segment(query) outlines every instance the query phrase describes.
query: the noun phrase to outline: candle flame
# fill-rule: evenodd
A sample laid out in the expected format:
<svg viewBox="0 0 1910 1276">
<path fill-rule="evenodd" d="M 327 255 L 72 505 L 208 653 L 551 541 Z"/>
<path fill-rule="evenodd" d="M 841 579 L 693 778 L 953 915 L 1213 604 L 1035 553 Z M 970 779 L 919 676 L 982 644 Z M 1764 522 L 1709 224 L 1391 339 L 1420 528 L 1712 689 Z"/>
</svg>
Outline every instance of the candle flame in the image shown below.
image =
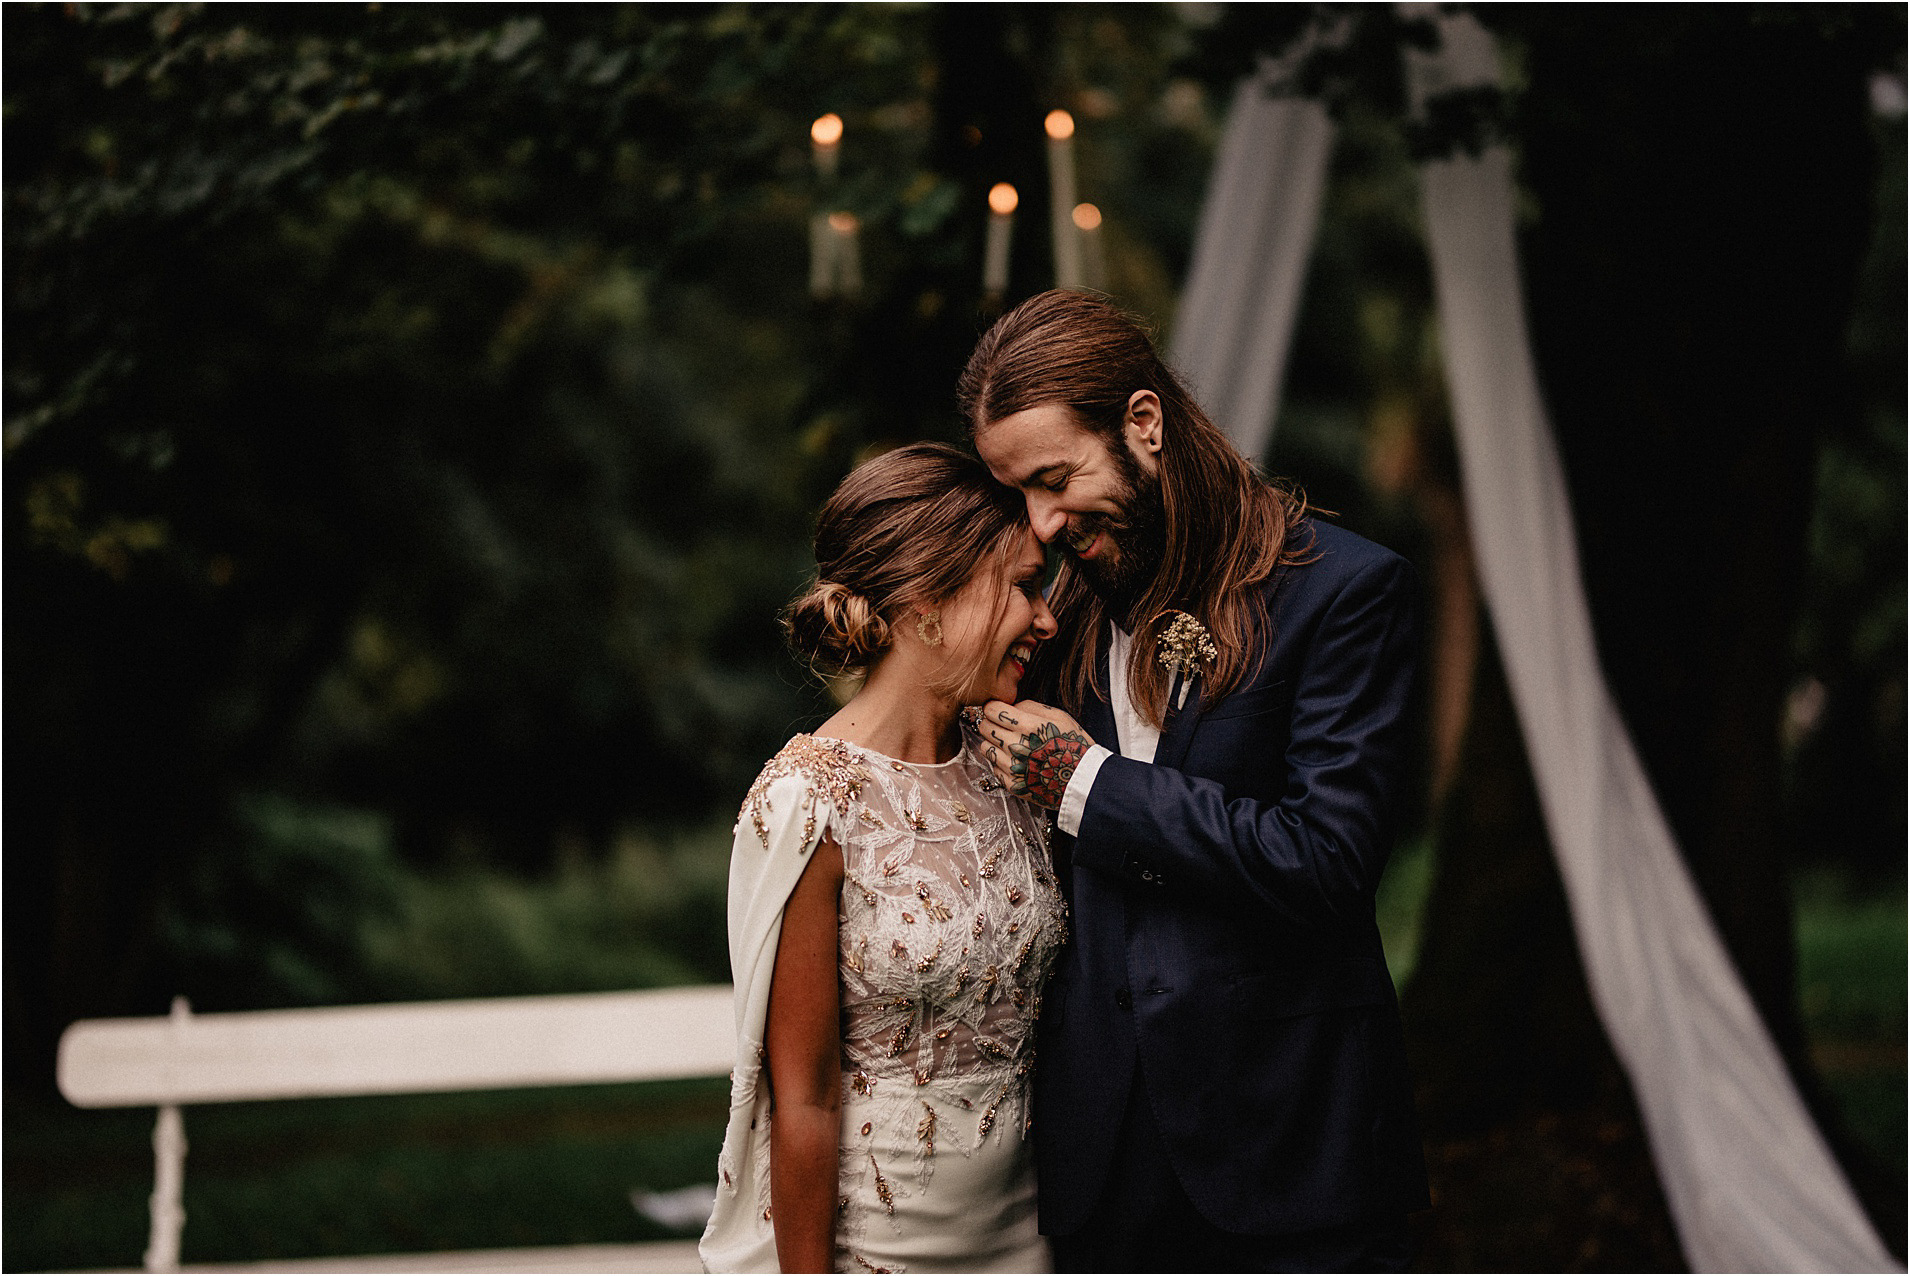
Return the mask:
<svg viewBox="0 0 1910 1276">
<path fill-rule="evenodd" d="M 995 185 L 989 190 L 988 201 L 991 210 L 996 214 L 1005 216 L 1014 212 L 1018 205 L 1018 192 L 1014 186 L 1004 181 Z"/>
<path fill-rule="evenodd" d="M 845 211 L 837 211 L 829 214 L 828 221 L 832 229 L 839 235 L 848 235 L 854 233 L 858 226 L 858 220 L 853 213 Z"/>
<path fill-rule="evenodd" d="M 812 141 L 819 146 L 827 147 L 836 145 L 843 135 L 844 123 L 836 113 L 827 113 L 815 120 L 811 129 Z"/>
<path fill-rule="evenodd" d="M 1098 208 L 1090 203 L 1080 203 L 1072 211 L 1072 220 L 1077 227 L 1085 232 L 1097 229 L 1102 221 L 1102 216 Z"/>
<path fill-rule="evenodd" d="M 1047 114 L 1044 124 L 1045 130 L 1050 139 L 1063 140 L 1071 137 L 1075 130 L 1074 120 L 1070 113 L 1064 110 L 1056 109 Z"/>
</svg>

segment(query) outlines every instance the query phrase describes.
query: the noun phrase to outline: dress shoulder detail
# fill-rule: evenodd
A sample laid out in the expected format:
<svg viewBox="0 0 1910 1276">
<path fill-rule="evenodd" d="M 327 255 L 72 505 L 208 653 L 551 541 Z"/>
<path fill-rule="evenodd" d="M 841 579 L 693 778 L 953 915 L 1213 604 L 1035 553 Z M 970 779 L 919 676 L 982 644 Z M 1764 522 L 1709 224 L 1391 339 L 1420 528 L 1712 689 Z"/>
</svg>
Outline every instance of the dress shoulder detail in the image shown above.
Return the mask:
<svg viewBox="0 0 1910 1276">
<path fill-rule="evenodd" d="M 776 782 L 793 776 L 806 780 L 808 813 L 803 838 L 806 845 L 816 830 L 815 799 L 822 798 L 840 816 L 846 818 L 869 775 L 863 755 L 848 743 L 805 734 L 793 737 L 763 768 L 745 797 L 742 810 L 751 822 L 765 851 L 770 845 L 770 827 L 765 815 L 772 814 L 769 793 Z"/>
</svg>

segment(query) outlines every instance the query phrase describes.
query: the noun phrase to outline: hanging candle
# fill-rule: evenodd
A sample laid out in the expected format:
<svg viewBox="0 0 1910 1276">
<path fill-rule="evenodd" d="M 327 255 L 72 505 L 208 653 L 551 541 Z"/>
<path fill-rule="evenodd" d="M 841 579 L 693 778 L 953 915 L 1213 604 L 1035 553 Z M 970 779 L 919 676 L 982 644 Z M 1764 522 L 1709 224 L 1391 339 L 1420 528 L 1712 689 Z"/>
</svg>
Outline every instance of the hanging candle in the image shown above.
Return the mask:
<svg viewBox="0 0 1910 1276">
<path fill-rule="evenodd" d="M 1086 287 L 1106 291 L 1106 270 L 1105 251 L 1101 232 L 1102 216 L 1099 209 L 1091 203 L 1082 203 L 1075 206 L 1072 213 L 1072 221 L 1078 232 L 1082 259 L 1083 282 Z"/>
<path fill-rule="evenodd" d="M 1008 286 L 1013 215 L 1018 205 L 1018 193 L 1013 185 L 1002 181 L 991 188 L 988 195 L 990 211 L 986 236 L 983 269 L 983 292 L 991 297 L 998 298 L 1005 292 Z"/>
<path fill-rule="evenodd" d="M 1079 238 L 1071 214 L 1076 202 L 1076 182 L 1073 138 L 1075 127 L 1073 118 L 1067 111 L 1058 109 L 1047 113 L 1044 126 L 1048 137 L 1048 155 L 1051 190 L 1051 222 L 1056 287 L 1079 287 L 1084 282 Z"/>
<path fill-rule="evenodd" d="M 845 126 L 840 116 L 829 112 L 814 120 L 810 131 L 814 164 L 819 175 L 825 181 L 831 181 L 835 176 L 838 164 L 840 145 Z"/>
<path fill-rule="evenodd" d="M 809 225 L 810 253 L 809 289 L 812 297 L 819 300 L 830 298 L 835 292 L 836 262 L 836 238 L 828 214 L 818 212 L 811 216 Z"/>
<path fill-rule="evenodd" d="M 842 297 L 854 297 L 862 288 L 862 277 L 859 249 L 859 223 L 854 214 L 844 211 L 830 213 L 827 220 L 833 241 L 835 291 Z"/>
</svg>

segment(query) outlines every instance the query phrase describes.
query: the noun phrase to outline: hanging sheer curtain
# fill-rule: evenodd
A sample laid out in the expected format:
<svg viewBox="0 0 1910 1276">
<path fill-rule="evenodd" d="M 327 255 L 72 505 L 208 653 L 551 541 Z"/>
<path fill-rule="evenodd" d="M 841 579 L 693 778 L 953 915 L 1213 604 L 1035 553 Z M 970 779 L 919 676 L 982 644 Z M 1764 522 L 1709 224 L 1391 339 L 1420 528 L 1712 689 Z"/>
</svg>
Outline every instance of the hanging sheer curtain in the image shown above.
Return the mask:
<svg viewBox="0 0 1910 1276">
<path fill-rule="evenodd" d="M 1507 151 L 1426 164 L 1423 187 L 1438 310 L 1475 555 L 1599 1015 L 1633 1084 L 1685 1253 L 1698 1271 L 1902 1271 L 1880 1243 L 1805 1109 L 1701 902 L 1601 675 L 1583 593 L 1568 501 L 1527 340 L 1513 232 L 1513 192 Z M 1248 456 L 1260 457 L 1269 441 L 1324 181 L 1332 128 L 1317 105 L 1265 97 L 1269 68 L 1240 86 L 1218 156 L 1171 352 L 1213 416 Z M 1409 55 L 1417 96 L 1498 79 L 1490 35 L 1467 15 L 1440 17 L 1441 52 Z"/>
<path fill-rule="evenodd" d="M 1582 586 L 1567 493 L 1530 354 L 1517 264 L 1509 154 L 1497 146 L 1479 157 L 1429 162 L 1421 174 L 1439 320 L 1475 555 L 1596 1005 L 1638 1096 L 1656 1162 L 1687 1256 L 1699 1271 L 1901 1271 L 1876 1236 L 1804 1106 L 1698 895 L 1602 676 Z M 1441 16 L 1441 51 L 1408 55 L 1417 97 L 1460 85 L 1498 82 L 1492 38 L 1469 16 Z"/>
<path fill-rule="evenodd" d="M 1170 357 L 1210 416 L 1247 457 L 1260 459 L 1269 443 L 1281 394 L 1284 368 L 1318 220 L 1333 129 L 1324 108 L 1309 99 L 1270 96 L 1265 89 L 1284 75 L 1282 65 L 1269 61 L 1238 85 L 1209 182 L 1187 281 L 1176 315 Z"/>
</svg>

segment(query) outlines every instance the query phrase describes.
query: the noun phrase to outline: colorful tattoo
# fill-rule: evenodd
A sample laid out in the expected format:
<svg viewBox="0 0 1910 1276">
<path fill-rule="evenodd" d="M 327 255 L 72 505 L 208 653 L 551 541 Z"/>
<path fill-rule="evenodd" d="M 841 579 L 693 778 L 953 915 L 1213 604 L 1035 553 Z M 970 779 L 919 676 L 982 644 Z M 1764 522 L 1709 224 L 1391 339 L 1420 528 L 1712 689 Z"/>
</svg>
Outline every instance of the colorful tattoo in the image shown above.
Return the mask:
<svg viewBox="0 0 1910 1276">
<path fill-rule="evenodd" d="M 1012 790 L 1049 809 L 1058 809 L 1070 778 L 1091 744 L 1079 731 L 1062 732 L 1053 723 L 1043 723 L 1037 731 L 1022 735 L 1012 750 L 1015 756 L 1011 769 L 1013 775 Z"/>
</svg>

